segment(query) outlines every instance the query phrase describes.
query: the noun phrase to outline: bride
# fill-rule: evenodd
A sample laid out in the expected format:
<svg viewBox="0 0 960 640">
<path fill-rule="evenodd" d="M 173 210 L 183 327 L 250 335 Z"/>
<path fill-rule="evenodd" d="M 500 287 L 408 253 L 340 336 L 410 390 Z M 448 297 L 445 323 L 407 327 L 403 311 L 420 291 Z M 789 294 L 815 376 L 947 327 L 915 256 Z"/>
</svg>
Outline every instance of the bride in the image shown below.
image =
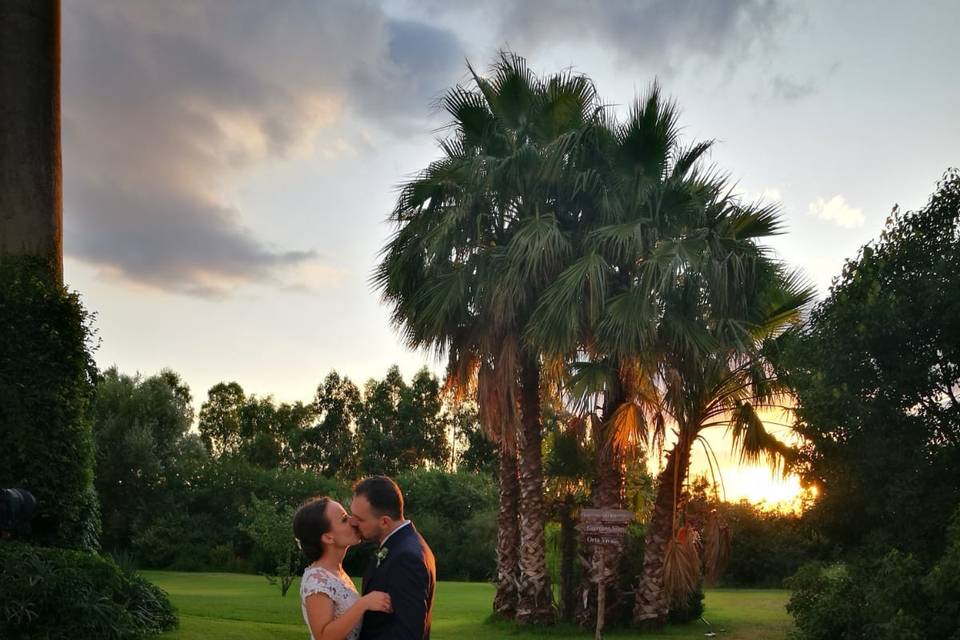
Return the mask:
<svg viewBox="0 0 960 640">
<path fill-rule="evenodd" d="M 374 591 L 360 598 L 352 581 L 342 568 L 342 562 L 347 549 L 361 541 L 342 505 L 328 497 L 317 497 L 306 502 L 296 512 L 293 523 L 294 534 L 304 555 L 311 563 L 304 571 L 300 588 L 301 610 L 311 633 L 311 640 L 358 640 L 363 616 L 366 611 L 392 612 L 390 597 L 386 592 Z"/>
</svg>

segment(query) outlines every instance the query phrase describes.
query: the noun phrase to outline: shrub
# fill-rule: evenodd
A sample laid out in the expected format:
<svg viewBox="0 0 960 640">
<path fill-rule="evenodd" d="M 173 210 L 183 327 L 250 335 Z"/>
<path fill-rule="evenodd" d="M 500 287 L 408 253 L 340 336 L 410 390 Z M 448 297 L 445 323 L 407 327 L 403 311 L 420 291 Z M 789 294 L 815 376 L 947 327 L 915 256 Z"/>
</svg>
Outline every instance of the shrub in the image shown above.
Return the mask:
<svg viewBox="0 0 960 640">
<path fill-rule="evenodd" d="M 114 639 L 119 640 L 148 638 L 177 626 L 176 615 L 164 592 L 137 575 L 125 573 L 111 560 L 89 552 L 36 547 L 17 542 L 0 542 L 0 636 L 7 640 L 42 638 L 52 640 L 82 638 Z"/>
<path fill-rule="evenodd" d="M 959 637 L 957 625 L 960 620 L 960 510 L 947 533 L 948 546 L 937 563 L 928 570 L 911 555 L 893 549 L 882 555 L 871 553 L 863 554 L 844 565 L 827 566 L 816 563 L 805 565 L 786 584 L 794 591 L 786 609 L 793 616 L 796 628 L 791 631 L 790 640 L 833 640 L 871 638 L 882 640 L 955 640 Z"/>
<path fill-rule="evenodd" d="M 778 588 L 805 563 L 819 559 L 822 549 L 811 528 L 799 514 L 764 511 L 746 502 L 735 504 L 721 504 L 721 513 L 729 526 L 732 540 L 730 560 L 720 578 L 721 585 L 728 587 Z"/>
<path fill-rule="evenodd" d="M 93 445 L 88 410 L 93 395 L 96 370 L 91 353 L 92 332 L 89 326 L 90 317 L 83 307 L 78 295 L 57 284 L 48 267 L 38 260 L 25 257 L 3 256 L 0 261 L 0 433 L 4 434 L 0 455 L 0 487 L 22 487 L 32 492 L 37 500 L 37 514 L 33 524 L 33 540 L 43 545 L 93 549 L 98 547 L 99 525 L 98 502 L 93 487 Z"/>
<path fill-rule="evenodd" d="M 244 571 L 249 569 L 248 561 L 262 569 L 269 558 L 256 558 L 253 539 L 240 527 L 244 517 L 244 509 L 251 504 L 251 496 L 294 508 L 309 497 L 324 494 L 343 500 L 350 494 L 346 484 L 308 471 L 285 469 L 268 470 L 259 468 L 239 459 L 224 457 L 220 459 L 180 465 L 170 477 L 160 500 L 145 519 L 137 523 L 132 541 L 132 549 L 141 567 L 198 571 L 211 570 Z"/>
<path fill-rule="evenodd" d="M 404 494 L 407 512 L 436 555 L 438 580 L 486 580 L 493 577 L 495 569 L 496 527 L 496 490 L 491 478 L 485 475 L 462 473 L 450 473 L 438 470 L 418 470 L 399 475 L 396 479 Z"/>
</svg>

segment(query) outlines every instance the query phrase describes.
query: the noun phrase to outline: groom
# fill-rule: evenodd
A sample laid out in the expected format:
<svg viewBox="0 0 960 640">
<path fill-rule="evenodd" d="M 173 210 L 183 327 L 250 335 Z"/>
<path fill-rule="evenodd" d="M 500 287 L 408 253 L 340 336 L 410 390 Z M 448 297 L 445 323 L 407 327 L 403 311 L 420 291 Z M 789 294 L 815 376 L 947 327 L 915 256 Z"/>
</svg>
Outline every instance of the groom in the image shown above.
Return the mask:
<svg viewBox="0 0 960 640">
<path fill-rule="evenodd" d="M 360 640 L 429 640 L 435 583 L 435 560 L 432 551 L 409 520 L 404 519 L 402 491 L 393 480 L 385 476 L 371 476 L 355 484 L 351 506 L 351 523 L 365 541 L 379 543 L 378 551 L 371 560 L 363 579 L 362 590 L 364 595 L 374 590 L 387 592 L 390 596 L 393 608 L 393 613 L 368 612 L 364 615 Z"/>
</svg>

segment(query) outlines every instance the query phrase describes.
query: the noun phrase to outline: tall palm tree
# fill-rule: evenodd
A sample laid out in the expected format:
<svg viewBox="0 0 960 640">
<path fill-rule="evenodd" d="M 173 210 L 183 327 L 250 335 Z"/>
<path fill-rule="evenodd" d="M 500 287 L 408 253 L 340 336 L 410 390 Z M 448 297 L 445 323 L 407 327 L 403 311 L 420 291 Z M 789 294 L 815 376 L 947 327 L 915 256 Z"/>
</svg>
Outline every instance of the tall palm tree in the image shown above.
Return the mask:
<svg viewBox="0 0 960 640">
<path fill-rule="evenodd" d="M 502 481 L 511 476 L 510 453 L 515 442 L 519 470 L 519 569 L 516 619 L 530 624 L 554 620 L 549 574 L 546 567 L 544 530 L 546 515 L 543 493 L 540 402 L 542 365 L 538 350 L 521 339 L 535 301 L 554 276 L 568 249 L 570 228 L 576 225 L 578 182 L 570 173 L 570 158 L 596 110 L 596 96 L 588 79 L 568 73 L 542 80 L 531 72 L 522 58 L 503 53 L 486 78 L 471 69 L 473 87 L 454 87 L 442 102 L 452 117 L 452 135 L 440 143 L 444 155 L 402 188 L 394 218 L 400 227 L 387 246 L 373 280 L 394 308 L 394 321 L 402 327 L 411 346 L 431 347 L 447 355 L 452 380 L 462 387 L 476 371 L 481 413 L 497 420 L 484 420 L 491 432 L 500 434 Z M 503 560 L 500 575 L 511 575 Z"/>
<path fill-rule="evenodd" d="M 725 426 L 733 436 L 733 447 L 744 463 L 765 459 L 773 469 L 785 468 L 793 452 L 768 431 L 759 410 L 777 405 L 788 392 L 773 375 L 769 355 L 777 337 L 798 321 L 802 310 L 813 298 L 812 289 L 769 256 L 758 241 L 779 230 L 776 210 L 746 206 L 724 193 L 722 180 L 706 189 L 713 194 L 701 211 L 695 231 L 661 242 L 641 267 L 641 277 L 655 292 L 649 304 L 655 318 L 656 333 L 648 348 L 655 387 L 660 391 L 661 407 L 674 425 L 675 441 L 666 457 L 667 463 L 659 478 L 653 513 L 647 528 L 644 563 L 636 593 L 634 622 L 647 628 L 664 625 L 671 604 L 679 604 L 694 586 L 700 564 L 691 559 L 693 547 L 679 523 L 679 507 L 694 445 L 704 442 L 703 431 Z M 632 438 L 648 439 L 647 422 L 638 410 Z"/>
<path fill-rule="evenodd" d="M 676 106 L 662 99 L 656 83 L 643 99 L 638 100 L 623 123 L 607 117 L 583 146 L 579 159 L 583 166 L 580 173 L 591 178 L 586 181 L 581 232 L 569 264 L 542 296 L 528 329 L 528 338 L 551 356 L 571 359 L 568 389 L 582 410 L 591 413 L 597 452 L 592 491 L 593 506 L 603 508 L 622 508 L 624 501 L 625 464 L 635 462 L 637 443 L 619 435 L 634 433 L 632 407 L 654 402 L 641 361 L 641 336 L 651 332 L 654 324 L 636 308 L 639 268 L 671 221 L 684 217 L 687 209 L 699 206 L 695 165 L 710 147 L 705 143 L 684 149 L 679 144 Z M 606 620 L 623 620 L 630 616 L 617 588 L 620 550 L 607 548 L 604 552 L 585 542 L 583 555 L 590 570 L 584 577 L 576 619 L 586 627 L 595 624 L 597 585 L 601 580 L 607 584 Z M 628 326 L 614 324 L 622 317 L 629 318 Z"/>
<path fill-rule="evenodd" d="M 594 136 L 597 145 L 591 158 L 596 168 L 585 225 L 571 263 L 545 292 L 528 328 L 529 337 L 549 354 L 575 354 L 569 386 L 575 397 L 587 398 L 596 417 L 598 454 L 593 499 L 597 507 L 620 507 L 623 478 L 622 455 L 635 444 L 663 445 L 668 417 L 676 415 L 678 399 L 689 399 L 692 390 L 676 391 L 678 384 L 689 384 L 719 350 L 721 362 L 741 357 L 756 346 L 752 334 L 773 321 L 757 312 L 758 291 L 780 291 L 795 307 L 783 302 L 774 320 L 787 323 L 810 294 L 792 278 L 771 275 L 765 280 L 757 274 L 780 274 L 757 242 L 779 230 L 775 208 L 742 204 L 733 197 L 723 177 L 699 167 L 711 143 L 698 143 L 684 149 L 679 143 L 676 105 L 662 99 L 655 84 L 644 99 L 639 100 L 624 123 L 608 122 L 606 136 Z M 661 541 L 664 515 L 674 513 L 689 464 L 690 444 L 685 439 L 669 454 L 647 540 L 647 568 L 634 613 L 635 620 L 665 620 L 666 608 L 659 605 L 664 545 Z M 585 583 L 579 621 L 592 624 L 596 610 L 594 580 Z M 752 456 L 754 444 L 763 443 L 773 451 L 787 452 L 780 444 L 755 431 L 736 441 Z M 615 587 L 617 554 L 606 553 L 608 566 L 601 568 L 602 579 Z M 664 368 L 669 356 L 681 352 L 689 361 L 684 369 Z M 688 425 L 678 431 L 696 443 L 699 430 Z M 619 602 L 614 597 L 608 606 L 607 619 L 617 619 Z M 592 565 L 596 552 L 587 545 L 586 554 Z M 762 429 L 762 422 L 748 421 L 752 429 Z"/>
<path fill-rule="evenodd" d="M 62 283 L 62 186 L 60 124 L 60 0 L 10 0 L 0 4 L 0 116 L 3 120 L 0 137 L 0 256 L 7 254 L 35 256 L 50 266 L 54 278 Z"/>
</svg>

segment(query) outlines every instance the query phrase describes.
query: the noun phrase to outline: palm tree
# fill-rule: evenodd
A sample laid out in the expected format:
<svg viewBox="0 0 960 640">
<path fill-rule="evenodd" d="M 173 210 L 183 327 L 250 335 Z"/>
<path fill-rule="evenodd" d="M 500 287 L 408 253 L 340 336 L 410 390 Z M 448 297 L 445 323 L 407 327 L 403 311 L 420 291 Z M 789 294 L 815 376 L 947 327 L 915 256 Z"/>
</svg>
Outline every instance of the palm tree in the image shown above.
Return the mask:
<svg viewBox="0 0 960 640">
<path fill-rule="evenodd" d="M 647 530 L 644 565 L 636 594 L 634 620 L 645 627 L 664 625 L 671 601 L 677 605 L 694 586 L 700 564 L 692 560 L 693 545 L 678 521 L 679 506 L 694 444 L 704 443 L 703 430 L 724 426 L 732 433 L 734 449 L 744 463 L 765 459 L 773 469 L 785 468 L 792 450 L 768 432 L 759 409 L 776 406 L 788 392 L 773 375 L 770 357 L 775 338 L 799 320 L 800 313 L 813 297 L 812 289 L 774 260 L 758 242 L 780 230 L 776 208 L 744 205 L 730 195 L 722 179 L 703 182 L 706 204 L 683 223 L 688 232 L 661 241 L 641 266 L 640 279 L 653 294 L 647 303 L 657 330 L 647 349 L 654 385 L 660 391 L 661 407 L 675 426 L 675 439 L 660 477 L 653 512 Z M 650 438 L 641 411 L 637 410 L 633 438 Z"/>
<path fill-rule="evenodd" d="M 56 282 L 62 282 L 62 185 L 60 142 L 60 4 L 58 0 L 10 0 L 0 4 L 0 107 L 4 121 L 0 138 L 0 174 L 2 181 L 0 192 L 0 258 L 5 254 L 34 256 L 50 267 Z"/>
<path fill-rule="evenodd" d="M 439 143 L 444 155 L 403 187 L 393 217 L 400 227 L 386 248 L 373 280 L 394 308 L 394 318 L 412 346 L 432 348 L 447 356 L 450 381 L 462 390 L 475 375 L 483 423 L 501 444 L 501 490 L 508 486 L 512 477 L 511 452 L 516 445 L 520 490 L 519 569 L 516 619 L 535 624 L 554 620 L 549 574 L 545 562 L 543 475 L 541 455 L 541 358 L 536 348 L 522 341 L 523 332 L 537 297 L 552 279 L 568 250 L 570 227 L 575 226 L 578 183 L 570 174 L 570 159 L 597 108 L 592 84 L 584 77 L 568 73 L 542 80 L 529 71 L 523 58 L 503 53 L 485 78 L 470 68 L 474 87 L 454 87 L 442 103 L 453 119 L 451 137 Z M 510 576 L 509 554 L 502 553 L 499 575 Z M 497 602 L 509 600 L 508 585 L 501 584 Z M 506 513 L 500 535 L 509 535 Z"/>
<path fill-rule="evenodd" d="M 529 337 L 549 354 L 573 356 L 568 389 L 595 418 L 598 454 L 593 499 L 597 507 L 616 507 L 622 504 L 623 455 L 639 444 L 656 447 L 664 444 L 667 417 L 677 416 L 677 401 L 690 398 L 694 388 L 676 390 L 707 371 L 705 356 L 727 362 L 755 352 L 754 331 L 778 331 L 810 296 L 795 279 L 779 275 L 761 278 L 760 273 L 781 274 L 757 242 L 779 230 L 775 208 L 743 204 L 732 197 L 723 177 L 699 167 L 711 143 L 680 147 L 676 106 L 662 99 L 655 84 L 645 98 L 636 103 L 625 123 L 609 122 L 606 136 L 598 135 L 591 159 L 596 169 L 585 226 L 573 260 L 545 292 L 528 328 Z M 661 541 L 665 514 L 674 514 L 689 464 L 690 445 L 683 437 L 668 458 L 647 540 L 647 567 L 634 612 L 636 620 L 665 620 L 666 608 L 659 601 L 665 541 Z M 752 437 L 736 440 L 750 456 L 757 454 L 752 445 L 762 443 L 772 451 L 787 452 L 779 443 L 763 435 L 762 423 L 751 421 Z M 775 289 L 788 298 L 771 321 L 757 312 L 759 286 L 769 298 Z M 594 587 L 587 581 L 578 620 L 592 624 L 596 608 Z M 600 570 L 611 588 L 616 585 L 618 555 L 607 553 L 608 565 Z M 664 367 L 678 352 L 689 360 L 684 368 Z M 696 443 L 699 431 L 689 424 L 678 430 Z M 616 598 L 608 606 L 608 619 L 618 618 Z M 592 565 L 594 549 L 585 549 Z"/>
<path fill-rule="evenodd" d="M 567 388 L 581 411 L 591 414 L 597 453 L 591 495 L 595 508 L 623 508 L 625 464 L 637 462 L 638 444 L 623 436 L 634 432 L 632 407 L 655 400 L 648 391 L 649 381 L 640 364 L 641 336 L 651 333 L 653 325 L 636 307 L 639 267 L 665 229 L 666 221 L 683 217 L 687 209 L 698 206 L 694 167 L 710 146 L 702 143 L 685 150 L 679 146 L 676 108 L 662 99 L 655 83 L 645 98 L 637 101 L 624 123 L 606 118 L 581 148 L 581 175 L 587 176 L 581 229 L 569 264 L 546 291 L 534 313 L 527 336 L 552 357 L 565 357 L 570 360 Z M 587 567 L 596 567 L 598 575 L 585 575 L 576 619 L 585 627 L 595 624 L 597 585 L 601 577 L 607 585 L 606 620 L 625 620 L 629 615 L 617 588 L 620 555 L 618 549 L 607 549 L 602 556 L 594 545 L 584 544 Z"/>
</svg>

